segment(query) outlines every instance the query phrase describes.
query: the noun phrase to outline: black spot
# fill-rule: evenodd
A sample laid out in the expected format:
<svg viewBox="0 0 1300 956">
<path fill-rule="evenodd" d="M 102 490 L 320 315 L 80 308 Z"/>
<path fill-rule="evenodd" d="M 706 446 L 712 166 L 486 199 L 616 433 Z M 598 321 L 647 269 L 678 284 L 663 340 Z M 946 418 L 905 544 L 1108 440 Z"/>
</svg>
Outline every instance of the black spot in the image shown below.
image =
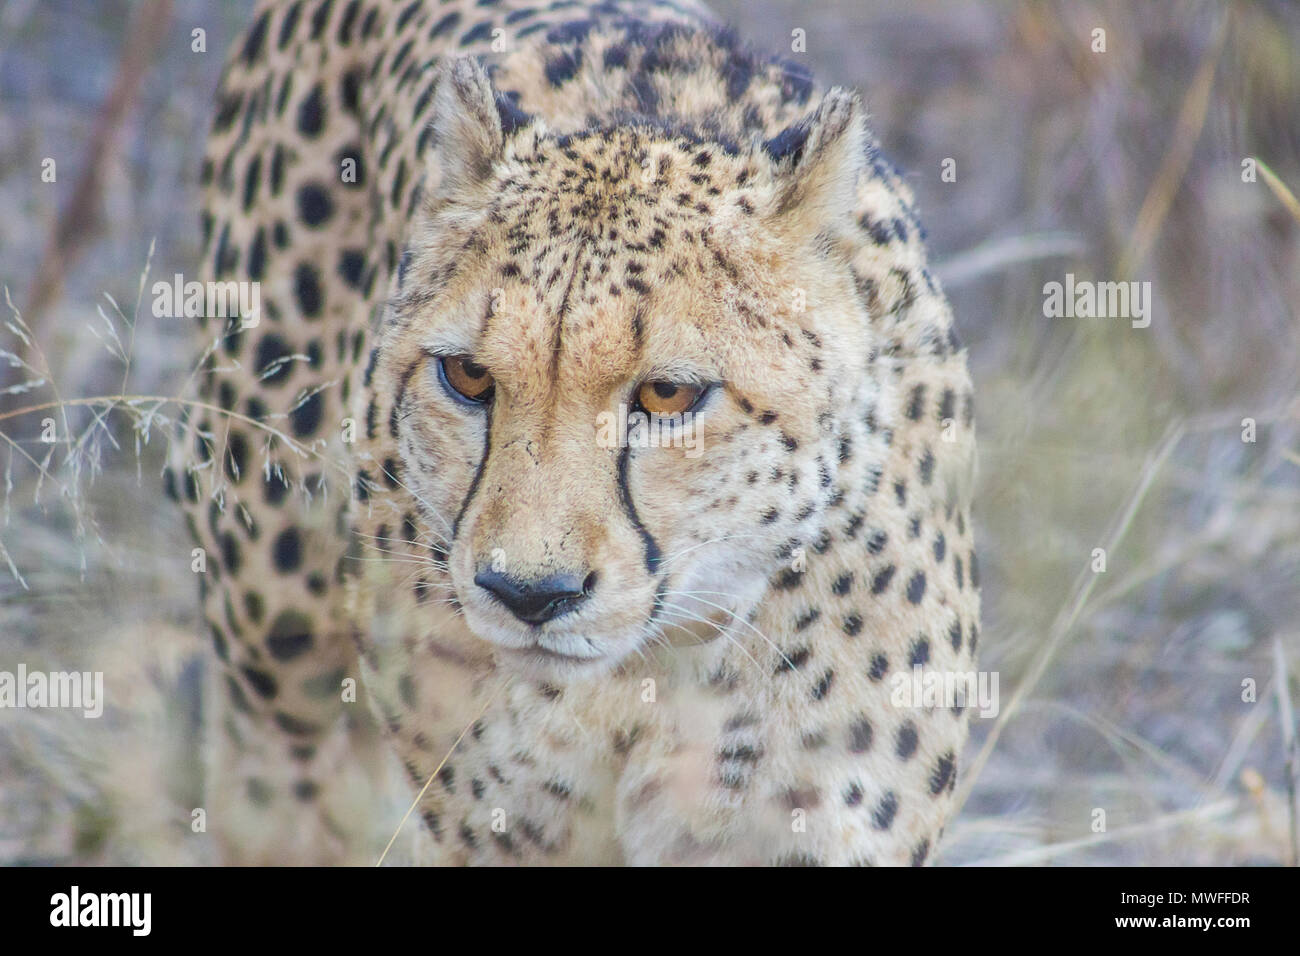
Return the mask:
<svg viewBox="0 0 1300 956">
<path fill-rule="evenodd" d="M 276 711 L 273 715 L 273 719 L 276 725 L 287 733 L 302 736 L 308 736 L 318 733 L 320 729 L 318 725 L 297 718 L 283 711 Z"/>
<path fill-rule="evenodd" d="M 842 628 L 845 634 L 849 636 L 855 636 L 861 631 L 863 624 L 863 620 L 859 614 L 852 613 L 844 618 Z"/>
<path fill-rule="evenodd" d="M 954 777 L 955 765 L 955 755 L 951 750 L 940 757 L 933 770 L 930 777 L 930 791 L 932 795 L 939 795 Z"/>
<path fill-rule="evenodd" d="M 574 21 L 554 27 L 546 34 L 546 41 L 556 45 L 574 42 L 580 43 L 585 41 L 592 29 L 596 25 L 594 20 L 587 19 Z"/>
<path fill-rule="evenodd" d="M 175 473 L 170 467 L 166 467 L 162 473 L 164 495 L 171 500 L 179 503 L 180 497 L 177 489 Z"/>
<path fill-rule="evenodd" d="M 434 39 L 452 30 L 457 26 L 461 19 L 461 13 L 457 11 L 449 13 L 436 22 L 429 32 L 428 39 Z"/>
<path fill-rule="evenodd" d="M 949 636 L 950 642 L 954 651 L 959 651 L 962 643 L 962 628 L 960 619 L 955 619 L 950 629 Z"/>
<path fill-rule="evenodd" d="M 628 58 L 628 46 L 624 43 L 616 43 L 607 48 L 604 54 L 603 63 L 605 69 L 618 68 L 626 67 Z"/>
<path fill-rule="evenodd" d="M 367 437 L 372 439 L 376 437 L 376 429 L 377 405 L 373 398 L 367 405 L 366 420 L 366 431 Z M 377 350 L 372 353 L 372 357 L 376 354 Z M 365 384 L 369 386 L 369 380 Z"/>
<path fill-rule="evenodd" d="M 309 94 L 299 105 L 297 124 L 300 133 L 306 137 L 313 138 L 319 136 L 323 129 L 325 120 L 325 95 L 323 85 L 318 83 L 314 86 Z"/>
<path fill-rule="evenodd" d="M 246 267 L 250 280 L 259 281 L 264 277 L 266 254 L 266 236 L 264 228 L 259 226 L 250 245 Z"/>
<path fill-rule="evenodd" d="M 894 565 L 888 565 L 877 573 L 873 578 L 871 589 L 873 595 L 879 595 L 887 588 L 895 573 L 896 569 Z"/>
<path fill-rule="evenodd" d="M 955 397 L 953 390 L 949 388 L 943 391 L 938 411 L 938 416 L 940 423 L 952 419 L 954 415 Z"/>
<path fill-rule="evenodd" d="M 922 457 L 919 466 L 919 473 L 923 485 L 929 485 L 932 481 L 935 462 L 934 456 L 931 450 L 927 448 Z"/>
<path fill-rule="evenodd" d="M 764 142 L 763 147 L 772 159 L 777 162 L 788 160 L 793 164 L 797 164 L 800 159 L 810 133 L 810 126 L 803 121 L 790 126 L 770 139 Z"/>
<path fill-rule="evenodd" d="M 508 137 L 528 125 L 532 117 L 517 106 L 516 97 L 497 92 L 495 96 L 496 105 L 504 136 Z"/>
<path fill-rule="evenodd" d="M 403 10 L 399 15 L 396 21 L 396 32 L 402 32 L 420 10 L 423 4 L 423 0 L 412 0 Z"/>
<path fill-rule="evenodd" d="M 907 598 L 910 603 L 915 604 L 919 604 L 924 596 L 926 588 L 926 578 L 924 572 L 918 571 L 912 577 L 909 581 L 907 587 Z"/>
<path fill-rule="evenodd" d="M 306 438 L 314 434 L 319 426 L 323 407 L 323 392 L 317 391 L 299 403 L 290 414 L 290 420 L 293 431 L 297 437 Z"/>
<path fill-rule="evenodd" d="M 909 662 L 909 666 L 914 667 L 923 665 L 929 661 L 930 655 L 930 645 L 928 639 L 921 637 L 913 645 L 910 653 Z"/>
<path fill-rule="evenodd" d="M 294 794 L 297 799 L 302 802 L 309 802 L 315 798 L 319 791 L 319 787 L 315 782 L 307 780 L 302 780 L 295 783 L 293 789 Z"/>
<path fill-rule="evenodd" d="M 265 699 L 271 699 L 276 695 L 278 686 L 274 677 L 267 673 L 249 666 L 244 666 L 239 671 L 258 695 Z"/>
<path fill-rule="evenodd" d="M 243 196 L 243 208 L 245 212 L 251 209 L 256 199 L 256 195 L 260 186 L 261 176 L 261 154 L 255 154 L 248 164 L 245 180 L 245 186 Z"/>
<path fill-rule="evenodd" d="M 219 537 L 219 543 L 222 555 L 222 563 L 226 570 L 232 574 L 236 574 L 242 566 L 242 557 L 238 541 L 231 532 L 224 532 Z"/>
<path fill-rule="evenodd" d="M 930 846 L 928 839 L 922 839 L 916 846 L 913 851 L 911 859 L 911 866 L 916 867 L 922 866 L 927 858 Z"/>
<path fill-rule="evenodd" d="M 848 572 L 841 575 L 832 585 L 832 593 L 842 596 L 848 593 L 851 587 L 854 576 L 852 572 Z"/>
<path fill-rule="evenodd" d="M 862 717 L 849 728 L 849 750 L 853 753 L 864 753 L 870 748 L 873 738 L 873 728 L 867 717 Z"/>
<path fill-rule="evenodd" d="M 581 67 L 581 50 L 576 48 L 572 51 L 561 51 L 547 61 L 545 68 L 545 76 L 552 86 L 558 87 L 568 80 L 573 78 Z"/>
<path fill-rule="evenodd" d="M 268 650 L 276 660 L 289 660 L 310 650 L 313 644 L 311 621 L 305 614 L 294 610 L 284 610 L 276 617 L 266 640 Z"/>
<path fill-rule="evenodd" d="M 283 501 L 289 489 L 288 483 L 282 475 L 274 471 L 264 480 L 265 501 L 273 507 L 279 506 Z"/>
<path fill-rule="evenodd" d="M 919 420 L 922 410 L 926 389 L 925 385 L 918 385 L 913 388 L 908 406 L 907 405 L 906 414 L 909 419 L 914 421 Z"/>
<path fill-rule="evenodd" d="M 858 220 L 859 224 L 869 235 L 874 245 L 889 245 L 891 237 L 888 229 L 883 222 L 875 220 L 868 213 L 864 213 Z"/>
<path fill-rule="evenodd" d="M 463 842 L 471 849 L 476 849 L 478 845 L 477 837 L 471 827 L 467 823 L 462 823 L 459 830 L 459 834 Z"/>
<path fill-rule="evenodd" d="M 340 81 L 340 102 L 344 111 L 358 117 L 360 110 L 360 90 L 364 72 L 360 67 L 347 71 Z"/>
<path fill-rule="evenodd" d="M 796 631 L 804 630 L 818 619 L 821 613 L 819 609 L 812 609 L 807 612 L 796 619 L 795 626 Z"/>
<path fill-rule="evenodd" d="M 340 255 L 338 266 L 338 274 L 349 286 L 355 289 L 360 289 L 365 266 L 364 252 L 357 250 L 344 250 Z"/>
<path fill-rule="evenodd" d="M 477 24 L 462 37 L 460 41 L 460 46 L 468 46 L 473 44 L 490 38 L 494 27 L 494 22 L 491 20 L 486 20 Z"/>
<path fill-rule="evenodd" d="M 273 547 L 273 560 L 278 570 L 282 573 L 292 573 L 300 568 L 302 558 L 300 537 L 296 528 L 290 527 L 281 532 L 276 538 Z"/>
<path fill-rule="evenodd" d="M 898 808 L 898 796 L 891 791 L 885 794 L 873 812 L 872 821 L 874 828 L 881 831 L 889 829 L 895 818 Z"/>
<path fill-rule="evenodd" d="M 946 539 L 941 531 L 937 536 L 933 544 L 933 551 L 936 562 L 941 563 L 944 559 L 946 552 Z"/>
<path fill-rule="evenodd" d="M 391 489 L 395 489 L 400 486 L 400 464 L 393 457 L 388 457 L 383 461 L 382 470 L 385 484 Z"/>
<path fill-rule="evenodd" d="M 214 132 L 220 132 L 231 127 L 243 104 L 243 93 L 235 93 L 235 94 L 223 96 L 219 101 L 214 121 Z"/>
<path fill-rule="evenodd" d="M 799 572 L 793 570 L 787 569 L 774 581 L 774 586 L 779 590 L 792 590 L 802 585 L 803 581 L 803 575 Z"/>
<path fill-rule="evenodd" d="M 780 65 L 782 72 L 782 97 L 785 102 L 795 101 L 801 104 L 807 103 L 813 88 L 813 78 L 810 70 L 802 64 L 786 60 L 781 60 Z"/>
<path fill-rule="evenodd" d="M 909 720 L 902 725 L 897 732 L 895 744 L 895 752 L 898 757 L 904 760 L 910 759 L 916 752 L 919 738 L 915 724 Z"/>
<path fill-rule="evenodd" d="M 811 656 L 810 648 L 802 647 L 793 650 L 788 654 L 784 656 L 782 660 L 775 669 L 775 674 L 795 670 L 803 666 Z"/>
<path fill-rule="evenodd" d="M 812 699 L 817 700 L 824 699 L 833 683 L 834 677 L 834 673 L 833 669 L 828 669 L 822 675 L 813 689 L 812 694 Z"/>
<path fill-rule="evenodd" d="M 320 282 L 320 273 L 316 266 L 310 263 L 304 262 L 299 264 L 295 271 L 295 292 L 300 310 L 305 318 L 315 318 L 319 316 L 322 308 L 322 292 Z"/>
<path fill-rule="evenodd" d="M 225 469 L 228 478 L 235 483 L 239 483 L 243 478 L 247 465 L 248 450 L 247 439 L 242 432 L 235 431 L 230 433 L 227 443 Z"/>
<path fill-rule="evenodd" d="M 216 248 L 214 252 L 214 272 L 218 279 L 235 268 L 238 261 L 239 254 L 238 249 L 232 246 L 229 239 L 230 231 L 230 224 L 226 223 L 219 234 Z"/>
<path fill-rule="evenodd" d="M 307 183 L 299 188 L 297 196 L 298 209 L 300 217 L 308 226 L 317 227 L 327 222 L 333 213 L 333 202 L 324 186 L 316 183 Z"/>
<path fill-rule="evenodd" d="M 877 654 L 872 658 L 871 665 L 868 675 L 873 681 L 878 681 L 882 679 L 888 671 L 889 665 L 887 657 L 882 654 Z"/>
<path fill-rule="evenodd" d="M 260 55 L 264 44 L 270 16 L 269 10 L 256 21 L 246 37 L 242 52 L 242 56 L 246 65 L 252 66 Z"/>
<path fill-rule="evenodd" d="M 264 616 L 265 610 L 264 601 L 261 595 L 257 592 L 249 591 L 244 596 L 244 602 L 245 612 L 251 622 L 255 624 L 260 624 Z"/>
</svg>

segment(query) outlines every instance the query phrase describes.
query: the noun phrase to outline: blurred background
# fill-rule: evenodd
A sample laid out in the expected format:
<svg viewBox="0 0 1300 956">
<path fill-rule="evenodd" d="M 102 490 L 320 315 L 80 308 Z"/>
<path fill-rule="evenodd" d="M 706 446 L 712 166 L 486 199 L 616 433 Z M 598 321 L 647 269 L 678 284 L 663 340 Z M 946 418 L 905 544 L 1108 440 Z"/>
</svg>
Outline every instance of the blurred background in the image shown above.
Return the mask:
<svg viewBox="0 0 1300 956">
<path fill-rule="evenodd" d="M 940 850 L 939 864 L 1293 864 L 1296 711 L 1300 687 L 1300 233 L 1300 5 L 1290 1 L 913 0 L 716 0 L 711 6 L 756 45 L 807 63 L 823 81 L 862 90 L 884 149 L 908 172 L 976 379 L 981 471 L 975 514 L 984 604 L 981 668 L 999 673 L 1001 714 L 975 721 L 959 784 L 965 802 Z M 252 5 L 246 0 L 0 0 L 0 504 L 0 669 L 105 670 L 108 709 L 94 722 L 67 711 L 0 711 L 0 863 L 202 863 L 209 859 L 189 820 L 203 793 L 197 598 L 183 523 L 159 490 L 166 429 L 140 412 L 69 410 L 70 444 L 41 444 L 41 420 L 61 412 L 18 409 L 99 394 L 175 395 L 189 373 L 189 327 L 136 306 L 143 285 L 192 269 L 198 253 L 197 174 L 220 64 Z M 1045 318 L 1043 285 L 1076 280 L 1151 282 L 1152 320 Z M 193 51 L 193 29 L 203 29 L 205 52 Z"/>
</svg>

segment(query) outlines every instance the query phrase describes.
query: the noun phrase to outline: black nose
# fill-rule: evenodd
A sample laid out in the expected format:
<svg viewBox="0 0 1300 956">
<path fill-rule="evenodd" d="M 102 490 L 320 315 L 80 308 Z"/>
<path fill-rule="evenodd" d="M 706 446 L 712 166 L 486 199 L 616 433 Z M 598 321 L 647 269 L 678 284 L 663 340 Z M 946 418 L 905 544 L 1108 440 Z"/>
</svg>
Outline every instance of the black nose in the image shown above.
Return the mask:
<svg viewBox="0 0 1300 956">
<path fill-rule="evenodd" d="M 572 611 L 587 598 L 595 582 L 596 573 L 589 574 L 585 579 L 573 574 L 560 574 L 523 581 L 489 569 L 475 574 L 475 583 L 489 592 L 508 608 L 520 620 L 533 624 L 540 624 Z"/>
</svg>

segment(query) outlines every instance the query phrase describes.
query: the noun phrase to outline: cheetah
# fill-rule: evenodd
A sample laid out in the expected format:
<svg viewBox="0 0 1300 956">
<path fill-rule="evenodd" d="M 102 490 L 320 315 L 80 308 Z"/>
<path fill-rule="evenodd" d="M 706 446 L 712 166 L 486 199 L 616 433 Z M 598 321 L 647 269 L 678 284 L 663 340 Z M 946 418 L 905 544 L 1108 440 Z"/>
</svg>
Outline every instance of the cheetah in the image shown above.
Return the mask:
<svg viewBox="0 0 1300 956">
<path fill-rule="evenodd" d="M 377 832 L 344 808 L 392 755 L 404 769 L 436 864 L 753 865 L 919 865 L 930 859 L 952 807 L 969 708 L 899 701 L 900 677 L 973 672 L 979 629 L 979 584 L 970 513 L 975 461 L 971 379 L 945 296 L 929 268 L 911 190 L 878 149 L 856 92 L 820 86 L 800 63 L 755 52 L 693 0 L 293 0 L 261 3 L 223 71 L 202 178 L 205 279 L 260 283 L 258 314 L 198 321 L 196 390 L 163 477 L 209 560 L 200 599 L 215 652 L 210 812 L 224 859 L 234 862 L 375 862 Z"/>
</svg>

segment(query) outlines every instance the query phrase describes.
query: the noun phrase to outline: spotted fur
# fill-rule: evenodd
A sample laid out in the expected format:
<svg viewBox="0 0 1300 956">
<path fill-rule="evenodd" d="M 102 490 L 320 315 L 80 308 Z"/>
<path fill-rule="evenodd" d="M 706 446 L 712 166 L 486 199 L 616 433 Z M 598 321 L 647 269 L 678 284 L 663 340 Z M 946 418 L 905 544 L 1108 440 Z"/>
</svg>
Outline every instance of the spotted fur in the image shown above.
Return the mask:
<svg viewBox="0 0 1300 956">
<path fill-rule="evenodd" d="M 891 701 L 892 678 L 913 668 L 971 671 L 979 632 L 978 576 L 969 517 L 974 460 L 971 384 L 947 304 L 927 264 L 910 192 L 870 138 L 857 94 L 819 86 L 801 65 L 752 52 L 695 3 L 610 0 L 596 4 L 411 0 L 303 0 L 262 4 L 224 72 L 204 174 L 207 276 L 261 281 L 263 310 L 255 328 L 200 322 L 206 345 L 197 399 L 166 477 L 210 559 L 203 600 L 224 686 L 217 783 L 232 813 L 224 841 L 232 859 L 360 860 L 371 847 L 334 801 L 345 780 L 369 774 L 379 748 L 339 689 L 354 677 L 415 788 L 434 778 L 418 807 L 442 863 L 921 864 L 931 855 L 950 809 L 969 713 L 959 708 L 901 708 Z M 630 404 L 636 384 L 659 378 L 711 386 L 696 416 L 701 455 L 679 448 L 604 447 L 595 440 L 600 418 Z M 521 622 L 474 579 L 489 568 L 520 582 L 564 574 L 585 584 L 573 609 L 538 626 Z M 439 356 L 469 355 L 495 378 L 492 399 L 473 408 L 455 400 L 437 377 Z"/>
</svg>

